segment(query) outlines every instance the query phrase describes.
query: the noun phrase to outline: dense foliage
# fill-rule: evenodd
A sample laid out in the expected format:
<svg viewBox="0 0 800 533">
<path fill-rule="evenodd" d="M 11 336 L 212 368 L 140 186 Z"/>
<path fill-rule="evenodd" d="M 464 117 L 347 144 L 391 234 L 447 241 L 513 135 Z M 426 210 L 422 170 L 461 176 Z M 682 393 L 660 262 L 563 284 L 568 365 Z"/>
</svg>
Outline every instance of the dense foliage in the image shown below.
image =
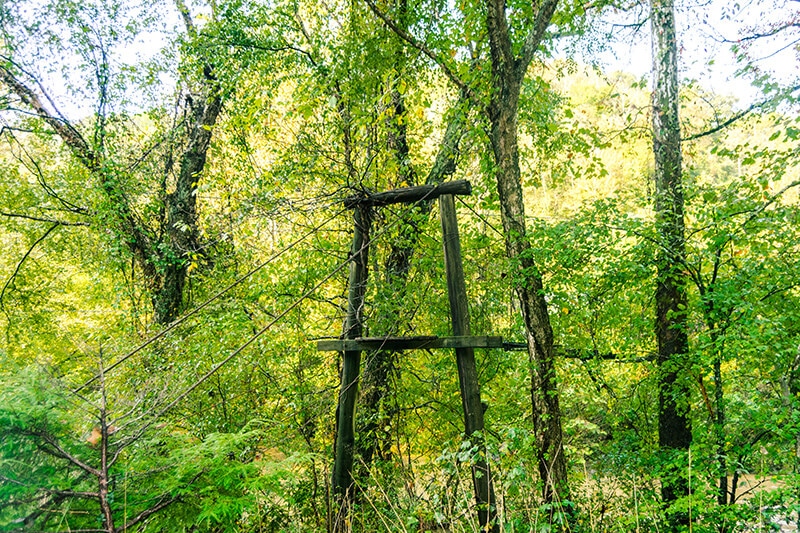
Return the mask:
<svg viewBox="0 0 800 533">
<path fill-rule="evenodd" d="M 0 2 L 0 328 L 0 531 L 478 531 L 472 467 L 485 461 L 493 476 L 495 527 L 502 531 L 770 531 L 800 520 L 800 132 L 796 80 L 769 72 L 758 60 L 759 43 L 782 46 L 796 65 L 797 8 L 787 5 L 719 40 L 733 51 L 738 76 L 760 91 L 752 102 L 739 102 L 688 79 L 679 86 L 685 251 L 674 267 L 686 281 L 685 327 L 689 349 L 673 369 L 682 393 L 668 399 L 691 424 L 688 449 L 659 447 L 660 379 L 655 331 L 657 259 L 670 251 L 657 228 L 649 80 L 578 62 L 578 50 L 600 53 L 610 39 L 603 21 L 641 15 L 642 5 L 559 3 L 520 78 L 517 134 L 524 245 L 518 245 L 497 180 L 504 162 L 497 158 L 495 57 L 486 24 L 488 2 L 309 2 L 53 0 Z M 343 335 L 353 219 L 344 199 L 388 189 L 467 178 L 474 192 L 456 200 L 473 335 L 500 335 L 513 347 L 475 351 L 486 425 L 482 435 L 465 435 L 457 369 L 452 349 L 363 352 L 351 499 L 342 507 L 331 486 L 342 356 L 317 349 L 316 341 Z M 451 335 L 438 208 L 424 201 L 374 209 L 363 336 Z M 539 360 L 520 350 L 532 333 L 520 309 L 520 288 L 545 301 L 554 341 L 556 391 L 536 386 Z M 542 424 L 553 420 L 536 407 L 557 395 L 568 487 L 543 478 Z M 526 58 L 526 39 L 541 14 L 539 3 L 504 2 L 511 57 Z M 687 489 L 664 501 L 664 484 Z M 648 48 L 648 35 L 629 37 Z"/>
</svg>

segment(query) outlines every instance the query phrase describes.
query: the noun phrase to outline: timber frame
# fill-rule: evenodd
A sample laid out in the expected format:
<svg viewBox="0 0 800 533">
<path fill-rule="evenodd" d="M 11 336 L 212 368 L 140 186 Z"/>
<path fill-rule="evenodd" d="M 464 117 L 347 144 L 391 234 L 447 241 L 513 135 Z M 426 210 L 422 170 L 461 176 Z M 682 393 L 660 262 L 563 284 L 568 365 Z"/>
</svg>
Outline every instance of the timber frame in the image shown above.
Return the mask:
<svg viewBox="0 0 800 533">
<path fill-rule="evenodd" d="M 502 337 L 471 335 L 470 320 L 455 207 L 454 195 L 471 195 L 471 184 L 464 179 L 440 184 L 397 189 L 379 193 L 366 193 L 346 198 L 343 205 L 353 210 L 354 232 L 350 256 L 347 312 L 341 340 L 319 340 L 316 347 L 321 351 L 340 351 L 343 355 L 340 391 L 337 404 L 335 454 L 332 481 L 337 511 L 332 530 L 339 531 L 345 528 L 345 520 L 354 492 L 353 468 L 355 435 L 355 414 L 362 350 L 455 349 L 466 436 L 478 450 L 483 450 L 484 410 L 480 396 L 480 388 L 474 353 L 474 348 L 505 348 Z M 392 337 L 362 338 L 363 314 L 373 208 L 394 204 L 432 201 L 439 198 L 445 264 L 453 337 Z M 499 531 L 496 516 L 496 504 L 491 471 L 480 453 L 472 465 L 472 475 L 479 522 L 482 531 Z"/>
</svg>

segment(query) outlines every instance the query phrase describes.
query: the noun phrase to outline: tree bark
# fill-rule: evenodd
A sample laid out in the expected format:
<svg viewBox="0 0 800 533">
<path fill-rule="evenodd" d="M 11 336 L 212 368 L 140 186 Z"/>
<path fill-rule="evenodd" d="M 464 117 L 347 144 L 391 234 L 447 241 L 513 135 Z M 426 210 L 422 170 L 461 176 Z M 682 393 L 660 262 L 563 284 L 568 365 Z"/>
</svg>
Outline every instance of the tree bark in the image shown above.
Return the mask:
<svg viewBox="0 0 800 533">
<path fill-rule="evenodd" d="M 197 220 L 197 186 L 205 167 L 213 130 L 222 108 L 222 100 L 212 72 L 208 67 L 205 72 L 206 94 L 197 96 L 189 103 L 192 120 L 190 125 L 187 145 L 182 155 L 175 190 L 166 197 L 167 208 L 166 237 L 168 244 L 158 264 L 162 266 L 156 277 L 156 289 L 153 296 L 153 303 L 156 324 L 167 324 L 176 319 L 183 307 L 184 286 L 187 278 L 190 254 L 197 253 L 201 250 Z"/>
<path fill-rule="evenodd" d="M 542 277 L 534 260 L 526 229 L 524 200 L 522 191 L 517 134 L 518 105 L 522 81 L 535 51 L 541 41 L 557 5 L 557 0 L 546 0 L 541 4 L 533 27 L 524 44 L 519 57 L 513 55 L 509 29 L 506 17 L 506 3 L 502 0 L 487 0 L 487 21 L 492 67 L 492 91 L 488 107 L 488 115 L 491 127 L 490 133 L 507 255 L 514 267 L 513 282 L 520 305 L 525 326 L 531 372 L 531 398 L 533 423 L 537 442 L 537 459 L 539 472 L 543 483 L 543 498 L 547 504 L 569 499 L 566 462 L 564 452 L 552 330 L 545 298 Z"/>
<path fill-rule="evenodd" d="M 659 249 L 657 253 L 656 321 L 655 326 L 658 348 L 659 420 L 659 445 L 668 462 L 666 472 L 662 478 L 661 489 L 663 502 L 667 505 L 688 494 L 688 485 L 681 473 L 686 468 L 677 452 L 688 451 L 692 438 L 688 409 L 688 392 L 680 379 L 688 354 L 686 275 L 685 271 L 684 200 L 682 185 L 682 161 L 678 104 L 678 57 L 673 0 L 651 0 L 651 23 L 653 43 L 653 147 L 655 163 L 655 217 Z M 677 522 L 687 522 L 689 518 L 682 514 L 675 517 Z"/>
<path fill-rule="evenodd" d="M 547 503 L 568 498 L 568 490 L 552 343 L 552 333 L 542 287 L 542 280 L 531 255 L 526 235 L 517 143 L 517 115 L 521 84 L 528 67 L 540 45 L 558 4 L 558 0 L 543 0 L 538 5 L 530 29 L 521 45 L 517 57 L 513 53 L 511 34 L 506 16 L 506 0 L 485 0 L 487 31 L 491 56 L 491 85 L 488 106 L 479 100 L 470 86 L 455 74 L 449 65 L 380 10 L 372 0 L 366 0 L 371 10 L 402 39 L 438 64 L 447 77 L 487 113 L 491 124 L 490 136 L 495 160 L 495 170 L 500 198 L 507 254 L 516 267 L 515 288 L 522 307 L 531 364 L 531 388 L 533 417 L 538 443 L 538 462 L 543 481 L 543 495 Z"/>
</svg>

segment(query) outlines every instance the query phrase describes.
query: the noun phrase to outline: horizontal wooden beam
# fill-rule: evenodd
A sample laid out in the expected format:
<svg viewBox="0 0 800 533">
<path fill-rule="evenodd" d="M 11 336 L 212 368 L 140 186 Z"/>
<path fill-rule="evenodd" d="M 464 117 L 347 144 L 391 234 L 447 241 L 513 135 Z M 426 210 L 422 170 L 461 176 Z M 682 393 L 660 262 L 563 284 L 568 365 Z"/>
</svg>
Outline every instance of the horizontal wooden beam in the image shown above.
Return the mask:
<svg viewBox="0 0 800 533">
<path fill-rule="evenodd" d="M 433 200 L 444 194 L 461 195 L 470 195 L 472 191 L 470 182 L 466 180 L 457 180 L 434 185 L 429 185 L 401 188 L 383 192 L 351 196 L 344 199 L 344 207 L 351 208 L 358 206 L 384 206 L 394 204 Z"/>
<path fill-rule="evenodd" d="M 316 347 L 320 351 L 339 351 L 372 350 L 402 350 L 425 349 L 474 348 L 503 348 L 503 338 L 498 336 L 457 336 L 451 337 L 421 336 L 419 337 L 376 337 L 349 339 L 335 339 L 319 340 Z"/>
<path fill-rule="evenodd" d="M 631 363 L 646 362 L 655 360 L 655 354 L 650 353 L 645 355 L 632 357 L 621 354 L 611 353 L 606 352 L 602 353 L 594 350 L 585 350 L 568 348 L 558 345 L 553 346 L 556 357 L 568 359 L 579 359 L 584 361 L 597 360 L 612 360 L 623 363 Z M 502 344 L 505 351 L 527 351 L 527 344 L 523 342 L 506 342 Z"/>
<path fill-rule="evenodd" d="M 322 351 L 353 351 L 386 350 L 398 351 L 420 349 L 489 348 L 500 348 L 506 351 L 527 351 L 527 343 L 513 342 L 503 342 L 503 338 L 499 336 L 455 336 L 449 337 L 427 336 L 416 336 L 414 337 L 364 337 L 353 339 L 327 339 L 317 341 L 317 350 Z M 557 345 L 554 348 L 555 356 L 568 359 L 593 360 L 612 360 L 623 363 L 635 363 L 652 361 L 656 357 L 652 354 L 647 354 L 643 356 L 633 357 L 612 353 L 601 353 L 591 350 L 570 349 Z"/>
</svg>

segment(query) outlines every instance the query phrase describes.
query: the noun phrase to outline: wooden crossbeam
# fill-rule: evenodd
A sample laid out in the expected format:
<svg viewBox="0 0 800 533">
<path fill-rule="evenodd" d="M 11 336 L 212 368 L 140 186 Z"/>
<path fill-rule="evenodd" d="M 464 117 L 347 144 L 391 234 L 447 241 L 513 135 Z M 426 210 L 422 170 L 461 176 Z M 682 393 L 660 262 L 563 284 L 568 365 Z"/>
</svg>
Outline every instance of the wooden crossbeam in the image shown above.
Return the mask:
<svg viewBox="0 0 800 533">
<path fill-rule="evenodd" d="M 633 356 L 608 352 L 599 352 L 595 350 L 567 348 L 559 345 L 554 345 L 554 350 L 556 357 L 567 359 L 578 359 L 583 361 L 602 360 L 612 360 L 621 363 L 641 363 L 655 360 L 655 354 L 649 353 L 639 356 Z M 523 342 L 504 342 L 503 347 L 505 351 L 527 351 L 527 344 Z"/>
<path fill-rule="evenodd" d="M 411 187 L 401 188 L 383 192 L 352 196 L 345 199 L 343 204 L 348 208 L 353 208 L 357 206 L 385 206 L 400 203 L 411 203 L 419 201 L 431 201 L 443 195 L 449 194 L 454 195 L 471 195 L 471 184 L 466 180 L 456 180 L 435 185 L 434 184 Z"/>
<path fill-rule="evenodd" d="M 448 337 L 426 336 L 419 336 L 415 337 L 364 337 L 353 339 L 333 339 L 319 340 L 316 347 L 320 351 L 393 350 L 434 349 L 473 348 L 503 348 L 503 338 L 498 336 L 452 336 Z"/>
</svg>

